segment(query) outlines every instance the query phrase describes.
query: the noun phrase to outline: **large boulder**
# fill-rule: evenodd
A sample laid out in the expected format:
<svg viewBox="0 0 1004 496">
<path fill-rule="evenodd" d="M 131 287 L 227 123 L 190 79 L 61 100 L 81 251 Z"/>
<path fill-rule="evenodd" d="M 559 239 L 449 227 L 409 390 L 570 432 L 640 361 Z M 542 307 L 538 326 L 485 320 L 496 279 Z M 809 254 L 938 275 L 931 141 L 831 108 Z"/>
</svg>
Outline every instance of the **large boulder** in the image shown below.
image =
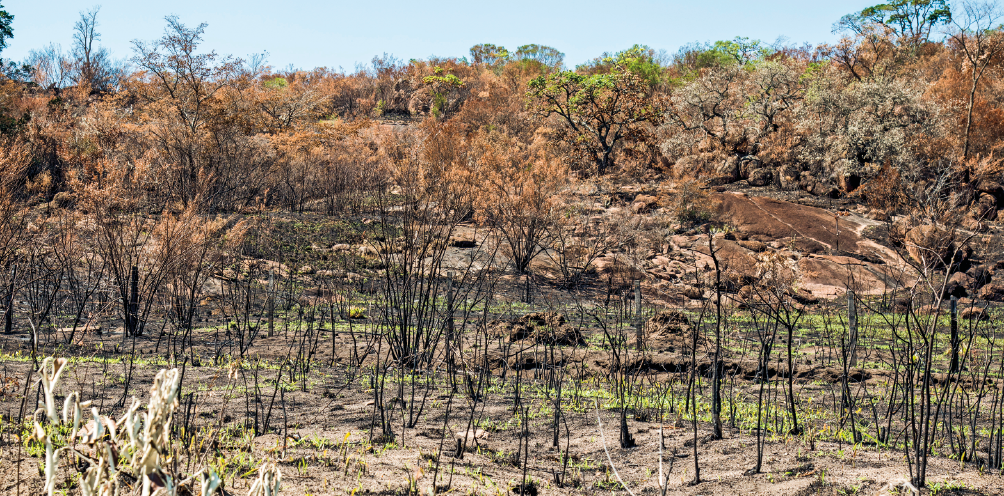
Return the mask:
<svg viewBox="0 0 1004 496">
<path fill-rule="evenodd" d="M 834 198 L 838 198 L 841 194 L 839 189 L 831 183 L 819 179 L 815 176 L 808 172 L 802 172 L 800 175 L 799 186 L 804 190 L 816 196 Z"/>
<path fill-rule="evenodd" d="M 992 275 L 990 270 L 986 265 L 972 266 L 965 274 L 971 279 L 973 289 L 978 289 L 992 281 Z"/>
<path fill-rule="evenodd" d="M 748 182 L 751 186 L 760 187 L 769 185 L 773 179 L 773 171 L 766 168 L 761 168 L 750 171 Z"/>
<path fill-rule="evenodd" d="M 749 178 L 754 170 L 762 168 L 762 162 L 757 157 L 748 155 L 739 159 L 739 176 L 745 178 Z"/>
<path fill-rule="evenodd" d="M 684 297 L 693 300 L 700 300 L 704 298 L 704 292 L 699 288 L 691 286 L 685 286 L 680 290 L 680 294 Z"/>
<path fill-rule="evenodd" d="M 915 261 L 928 267 L 942 265 L 951 260 L 954 250 L 954 236 L 952 232 L 935 225 L 922 225 L 909 230 L 904 237 L 904 243 L 909 254 Z"/>
<path fill-rule="evenodd" d="M 967 274 L 963 272 L 957 272 L 952 274 L 948 282 L 950 284 L 957 284 L 966 288 L 972 288 L 974 284 L 973 278 Z"/>
<path fill-rule="evenodd" d="M 911 230 L 920 225 L 919 221 L 911 215 L 895 218 L 889 227 L 888 232 L 889 240 L 893 243 L 900 246 L 904 244 L 907 233 Z"/>
<path fill-rule="evenodd" d="M 1004 284 L 997 282 L 992 282 L 980 288 L 977 294 L 979 298 L 988 301 L 1000 302 L 1004 301 Z"/>
<path fill-rule="evenodd" d="M 968 296 L 968 288 L 969 286 L 962 278 L 969 278 L 964 273 L 958 272 L 946 283 L 943 295 L 945 298 L 953 296 L 960 298 Z M 959 278 L 954 277 L 960 275 L 963 277 Z"/>
<path fill-rule="evenodd" d="M 719 176 L 731 179 L 731 181 L 737 181 L 740 177 L 739 163 L 737 157 L 733 156 L 727 158 L 716 166 L 716 172 Z"/>
<path fill-rule="evenodd" d="M 962 319 L 969 320 L 987 320 L 988 316 L 984 308 L 977 307 L 967 307 L 961 311 L 960 315 Z"/>
<path fill-rule="evenodd" d="M 634 213 L 645 213 L 657 207 L 659 202 L 655 196 L 640 194 L 635 197 L 631 207 Z"/>
<path fill-rule="evenodd" d="M 810 292 L 816 297 L 829 299 L 843 295 L 846 289 L 850 289 L 861 295 L 882 295 L 903 286 L 905 277 L 897 268 L 884 264 L 877 264 L 843 256 L 812 255 L 800 258 L 797 262 L 800 287 Z"/>
<path fill-rule="evenodd" d="M 973 279 L 963 272 L 955 272 L 949 279 L 946 284 L 944 294 L 945 297 L 954 296 L 958 298 L 962 298 L 969 295 L 969 291 L 974 289 Z"/>
<path fill-rule="evenodd" d="M 972 213 L 974 218 L 981 221 L 991 221 L 996 219 L 997 215 L 997 200 L 994 195 L 987 193 L 980 193 L 979 198 L 973 208 Z"/>
<path fill-rule="evenodd" d="M 776 241 L 801 253 L 825 253 L 838 251 L 852 253 L 864 259 L 877 257 L 892 263 L 900 260 L 897 253 L 863 236 L 866 227 L 882 224 L 852 214 L 842 215 L 836 220 L 833 213 L 824 209 L 768 198 L 727 193 L 712 196 L 719 208 L 719 217 L 744 235 L 746 239 L 770 243 Z"/>
<path fill-rule="evenodd" d="M 915 279 L 915 270 L 904 262 L 900 253 L 889 247 L 889 224 L 878 222 L 853 212 L 834 212 L 821 208 L 768 198 L 732 193 L 715 193 L 710 195 L 718 206 L 718 218 L 734 228 L 734 233 L 742 233 L 733 241 L 720 236 L 714 239 L 720 261 L 732 272 L 743 277 L 731 281 L 737 290 L 757 279 L 763 256 L 776 250 L 790 276 L 814 298 L 832 298 L 842 296 L 849 286 L 860 294 L 880 295 L 905 286 Z M 685 243 L 684 236 L 673 236 L 671 242 L 672 247 L 695 252 L 696 266 L 699 271 L 710 271 L 713 267 L 707 252 L 706 237 L 698 236 Z"/>
</svg>

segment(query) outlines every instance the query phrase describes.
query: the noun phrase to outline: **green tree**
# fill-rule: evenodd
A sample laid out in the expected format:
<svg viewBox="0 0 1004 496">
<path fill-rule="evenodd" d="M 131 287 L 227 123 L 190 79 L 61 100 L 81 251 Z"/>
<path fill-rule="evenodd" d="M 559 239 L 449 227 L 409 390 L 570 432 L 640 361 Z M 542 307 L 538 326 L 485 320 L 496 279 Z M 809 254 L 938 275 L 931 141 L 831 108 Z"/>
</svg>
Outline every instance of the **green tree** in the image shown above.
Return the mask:
<svg viewBox="0 0 1004 496">
<path fill-rule="evenodd" d="M 613 54 L 605 53 L 589 62 L 576 67 L 579 72 L 590 74 L 598 74 L 609 73 L 619 70 L 625 70 L 634 74 L 642 80 L 652 86 L 659 84 L 663 79 L 664 67 L 660 55 L 653 49 L 645 45 L 636 44 L 630 48 Z"/>
<path fill-rule="evenodd" d="M 535 44 L 527 44 L 519 47 L 513 55 L 514 59 L 525 64 L 538 64 L 544 68 L 551 70 L 558 70 L 563 66 L 564 58 L 564 54 L 556 49 L 548 46 Z"/>
<path fill-rule="evenodd" d="M 21 64 L 11 61 L 5 61 L 0 58 L 0 77 L 14 80 L 24 82 L 29 80 L 32 74 L 32 68 L 27 64 Z M 0 53 L 7 45 L 7 40 L 13 37 L 12 23 L 15 17 L 4 10 L 2 3 L 0 5 Z"/>
<path fill-rule="evenodd" d="M 429 88 L 432 98 L 432 104 L 431 109 L 432 115 L 436 118 L 444 117 L 449 110 L 451 99 L 456 102 L 459 90 L 463 88 L 464 82 L 457 76 L 451 73 L 446 72 L 442 67 L 436 66 L 434 69 L 434 75 L 427 76 L 423 79 L 423 83 Z"/>
<path fill-rule="evenodd" d="M 528 96 L 532 99 L 531 108 L 545 116 L 558 115 L 565 125 L 560 136 L 595 164 L 597 173 L 601 175 L 613 167 L 616 148 L 626 141 L 639 140 L 647 136 L 647 124 L 661 119 L 661 111 L 646 94 L 647 84 L 637 75 L 621 67 L 615 67 L 611 73 L 587 76 L 571 71 L 565 71 L 535 78 L 529 84 Z"/>
<path fill-rule="evenodd" d="M 860 12 L 846 15 L 836 24 L 836 30 L 849 30 L 857 34 L 865 33 L 870 25 L 879 25 L 894 33 L 899 39 L 901 44 L 916 47 L 928 41 L 932 30 L 937 24 L 949 24 L 952 20 L 952 14 L 947 0 L 893 0 L 888 3 L 880 4 L 866 8 Z"/>
<path fill-rule="evenodd" d="M 719 40 L 712 44 L 695 42 L 684 46 L 673 56 L 673 65 L 678 77 L 670 82 L 677 83 L 685 83 L 693 80 L 698 77 L 700 69 L 716 69 L 728 67 L 737 64 L 750 68 L 752 64 L 763 60 L 775 52 L 761 41 L 744 37 L 736 37 L 731 40 Z"/>
<path fill-rule="evenodd" d="M 509 60 L 510 55 L 504 46 L 498 46 L 488 43 L 483 43 L 470 47 L 471 63 L 475 65 L 479 65 L 496 66 L 497 64 L 504 63 Z"/>
<path fill-rule="evenodd" d="M 7 40 L 13 37 L 13 31 L 11 26 L 14 19 L 14 16 L 10 14 L 6 11 L 0 2 L 0 52 L 7 47 Z"/>
<path fill-rule="evenodd" d="M 745 37 L 737 37 L 731 40 L 723 40 L 715 42 L 711 47 L 711 51 L 721 54 L 716 58 L 719 60 L 726 60 L 732 63 L 738 63 L 744 66 L 765 58 L 772 53 L 772 50 L 765 45 L 762 41 Z"/>
<path fill-rule="evenodd" d="M 696 42 L 683 45 L 673 57 L 672 63 L 677 72 L 684 75 L 690 75 L 701 69 L 724 67 L 731 64 L 733 60 L 728 54 L 714 48 L 714 45 L 707 43 Z"/>
</svg>

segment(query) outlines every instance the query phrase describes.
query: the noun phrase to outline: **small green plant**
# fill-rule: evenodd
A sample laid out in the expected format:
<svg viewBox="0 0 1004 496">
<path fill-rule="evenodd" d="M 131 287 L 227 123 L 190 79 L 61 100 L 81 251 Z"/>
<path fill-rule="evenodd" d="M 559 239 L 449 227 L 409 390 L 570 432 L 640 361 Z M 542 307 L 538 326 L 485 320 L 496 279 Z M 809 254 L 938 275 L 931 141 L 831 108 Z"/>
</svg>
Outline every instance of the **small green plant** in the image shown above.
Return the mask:
<svg viewBox="0 0 1004 496">
<path fill-rule="evenodd" d="M 408 487 L 407 494 L 410 496 L 417 496 L 420 494 L 418 482 L 424 475 L 424 469 L 420 466 L 416 468 L 410 464 L 406 464 L 405 470 L 406 474 L 406 479 Z"/>
<path fill-rule="evenodd" d="M 839 492 L 843 495 L 848 496 L 857 495 L 861 489 L 861 485 L 854 485 L 847 488 L 840 489 Z"/>
<path fill-rule="evenodd" d="M 615 478 L 611 477 L 611 472 L 608 468 L 604 473 L 604 477 L 594 483 L 595 487 L 599 489 L 613 491 L 620 489 L 621 485 Z"/>
<path fill-rule="evenodd" d="M 955 481 L 946 481 L 944 482 L 936 483 L 928 482 L 928 486 L 931 496 L 936 496 L 945 492 L 949 492 L 958 490 L 967 489 L 967 487 L 964 483 Z"/>
</svg>

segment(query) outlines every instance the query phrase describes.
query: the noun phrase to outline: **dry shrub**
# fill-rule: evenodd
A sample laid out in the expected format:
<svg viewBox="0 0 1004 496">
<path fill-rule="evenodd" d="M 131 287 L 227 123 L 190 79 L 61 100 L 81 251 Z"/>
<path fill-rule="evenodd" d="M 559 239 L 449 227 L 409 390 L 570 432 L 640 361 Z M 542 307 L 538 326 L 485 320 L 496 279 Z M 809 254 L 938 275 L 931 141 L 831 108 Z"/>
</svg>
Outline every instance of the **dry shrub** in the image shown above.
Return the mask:
<svg viewBox="0 0 1004 496">
<path fill-rule="evenodd" d="M 512 136 L 493 131 L 477 133 L 470 142 L 476 165 L 477 188 L 476 213 L 479 219 L 496 229 L 502 238 L 504 255 L 512 261 L 517 271 L 524 272 L 536 256 L 545 249 L 548 236 L 557 217 L 558 195 L 567 180 L 568 172 L 563 163 L 550 155 L 545 144 L 541 141 L 526 143 Z"/>
<path fill-rule="evenodd" d="M 26 210 L 21 201 L 26 173 L 30 162 L 30 154 L 28 148 L 23 142 L 16 140 L 6 140 L 0 143 L 0 268 L 3 272 L 0 276 L 0 282 L 4 282 L 14 255 L 20 247 L 25 239 Z"/>
<path fill-rule="evenodd" d="M 904 193 L 900 173 L 887 161 L 877 175 L 872 179 L 864 184 L 855 194 L 863 197 L 871 208 L 888 213 L 897 212 L 903 205 L 907 204 L 908 199 Z"/>
<path fill-rule="evenodd" d="M 985 156 L 977 156 L 968 160 L 964 166 L 966 170 L 970 174 L 971 182 L 976 185 L 996 183 L 1000 182 L 1004 175 L 1004 160 L 996 158 L 992 153 Z"/>
<path fill-rule="evenodd" d="M 316 125 L 304 126 L 270 138 L 277 154 L 272 174 L 275 178 L 275 186 L 271 192 L 272 199 L 294 211 L 301 211 L 313 203 L 320 202 L 329 215 L 349 211 L 357 213 L 363 209 L 365 196 L 383 189 L 387 185 L 388 173 L 378 150 L 378 142 L 381 138 L 379 130 L 375 129 L 372 122 L 365 120 L 350 122 L 335 120 Z"/>
<path fill-rule="evenodd" d="M 14 201 L 15 197 L 21 192 L 31 160 L 31 153 L 26 143 L 17 139 L 6 138 L 0 141 L 0 201 Z"/>
<path fill-rule="evenodd" d="M 154 254 L 158 264 L 166 268 L 164 276 L 172 315 L 178 328 L 184 331 L 191 329 L 202 293 L 211 275 L 228 263 L 237 249 L 243 243 L 249 224 L 247 220 L 238 221 L 234 218 L 222 217 L 213 218 L 200 215 L 191 208 L 177 216 L 166 214 L 154 229 L 153 235 L 159 241 Z"/>
<path fill-rule="evenodd" d="M 717 204 L 708 193 L 706 188 L 702 182 L 692 179 L 688 179 L 679 183 L 675 194 L 671 196 L 670 203 L 668 209 L 672 216 L 683 226 L 687 227 L 711 222 L 715 217 L 717 210 Z"/>
</svg>

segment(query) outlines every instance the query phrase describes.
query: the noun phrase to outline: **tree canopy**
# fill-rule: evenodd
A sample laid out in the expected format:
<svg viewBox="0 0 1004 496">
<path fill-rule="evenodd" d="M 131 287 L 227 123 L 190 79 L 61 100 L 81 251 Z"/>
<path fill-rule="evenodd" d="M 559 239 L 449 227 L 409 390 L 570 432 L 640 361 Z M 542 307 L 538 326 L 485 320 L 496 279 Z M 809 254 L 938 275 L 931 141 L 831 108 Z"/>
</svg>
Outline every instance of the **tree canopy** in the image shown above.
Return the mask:
<svg viewBox="0 0 1004 496">
<path fill-rule="evenodd" d="M 12 23 L 14 19 L 14 16 L 7 12 L 3 7 L 2 3 L 0 3 L 0 52 L 7 47 L 7 40 L 13 37 Z"/>
</svg>

